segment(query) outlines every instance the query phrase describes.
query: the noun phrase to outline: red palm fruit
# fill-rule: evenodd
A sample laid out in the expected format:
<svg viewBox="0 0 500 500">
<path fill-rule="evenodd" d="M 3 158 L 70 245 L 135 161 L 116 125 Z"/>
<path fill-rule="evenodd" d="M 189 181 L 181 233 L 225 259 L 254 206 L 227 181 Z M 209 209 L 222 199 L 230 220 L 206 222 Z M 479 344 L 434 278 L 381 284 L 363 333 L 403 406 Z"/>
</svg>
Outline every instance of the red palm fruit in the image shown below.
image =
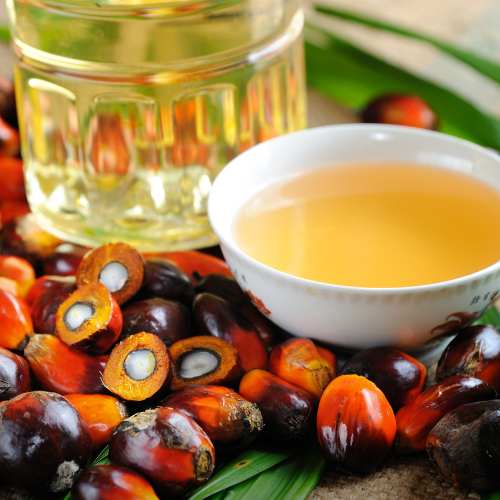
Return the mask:
<svg viewBox="0 0 500 500">
<path fill-rule="evenodd" d="M 387 94 L 374 99 L 363 109 L 361 117 L 363 122 L 368 123 L 378 123 L 399 125 L 416 127 L 425 129 L 436 130 L 438 121 L 435 113 L 425 101 L 420 96 L 405 94 Z"/>
<path fill-rule="evenodd" d="M 170 346 L 170 350 L 175 368 L 174 377 L 170 388 L 175 391 L 185 386 L 194 384 L 219 385 L 227 387 L 236 388 L 243 374 L 240 357 L 237 349 L 225 340 L 211 336 L 196 336 L 175 342 Z"/>
<path fill-rule="evenodd" d="M 118 304 L 122 304 L 134 296 L 142 285 L 144 273 L 144 262 L 142 256 L 132 247 L 124 243 L 114 243 L 100 246 L 88 252 L 83 258 L 78 269 L 76 276 L 77 287 L 79 287 L 93 283 L 102 283 L 113 295 Z"/>
<path fill-rule="evenodd" d="M 4 201 L 0 201 L 0 227 L 7 225 L 11 221 L 16 218 L 29 214 L 31 211 L 29 204 L 25 201 L 14 201 L 6 200 Z"/>
<path fill-rule="evenodd" d="M 64 242 L 53 250 L 52 254 L 43 259 L 43 272 L 45 275 L 68 276 L 75 276 L 79 266 L 83 258 L 88 252 L 89 248 Z"/>
<path fill-rule="evenodd" d="M 203 293 L 197 295 L 193 303 L 193 315 L 198 332 L 203 335 L 212 335 L 230 342 L 239 352 L 244 373 L 256 368 L 265 369 L 268 361 L 267 352 L 262 340 L 252 323 L 227 301 L 211 294 Z"/>
<path fill-rule="evenodd" d="M 111 352 L 105 367 L 102 378 L 104 386 L 114 394 L 128 401 L 144 401 L 154 396 L 162 397 L 169 388 L 172 381 L 174 370 L 174 365 L 171 354 L 160 338 L 153 334 L 142 332 L 128 337 L 117 345 Z"/>
<path fill-rule="evenodd" d="M 89 467 L 83 470 L 74 482 L 71 492 L 71 496 L 73 500 L 159 500 L 152 487 L 145 478 L 138 473 L 128 468 L 115 465 L 100 465 Z"/>
<path fill-rule="evenodd" d="M 87 424 L 92 441 L 92 447 L 93 451 L 99 450 L 111 437 L 112 432 L 118 425 L 122 421 L 129 416 L 127 409 L 123 403 L 113 396 L 101 394 L 69 394 L 64 396 L 78 411 Z"/>
<path fill-rule="evenodd" d="M 38 297 L 42 295 L 53 286 L 57 283 L 75 283 L 74 288 L 76 290 L 76 285 L 74 277 L 62 277 L 51 275 L 45 275 L 36 279 L 35 281 L 28 291 L 25 299 L 28 304 L 32 306 L 34 302 Z M 55 316 L 55 310 L 54 313 Z"/>
<path fill-rule="evenodd" d="M 477 325 L 463 329 L 449 344 L 443 353 L 438 363 L 436 374 L 438 380 L 442 380 L 452 375 L 464 375 L 480 379 L 491 384 L 500 393 L 500 332 L 491 325 Z"/>
<path fill-rule="evenodd" d="M 314 428 L 316 415 L 315 403 L 312 397 L 305 391 L 266 371 L 255 369 L 245 374 L 240 382 L 239 391 L 240 395 L 249 401 L 256 403 L 262 414 L 265 426 L 264 431 L 267 438 L 280 444 L 290 444 L 300 442 L 306 437 L 308 432 Z"/>
<path fill-rule="evenodd" d="M 23 350 L 33 333 L 33 326 L 30 314 L 30 308 L 26 302 L 21 297 L 17 297 L 4 290 L 0 289 L 0 347 L 16 350 Z"/>
<path fill-rule="evenodd" d="M 17 298 L 23 298 L 19 284 L 16 281 L 9 278 L 4 277 L 0 276 L 0 289 L 4 290 L 12 295 Z M 28 305 L 30 305 L 29 303 L 28 301 Z"/>
<path fill-rule="evenodd" d="M 335 355 L 326 349 L 318 348 L 311 340 L 304 338 L 294 338 L 280 344 L 273 349 L 269 361 L 269 371 L 275 375 L 304 390 L 312 396 L 316 403 L 318 403 L 324 391 L 328 385 L 335 377 L 337 373 L 337 361 Z"/>
<path fill-rule="evenodd" d="M 363 376 L 374 382 L 387 398 L 395 412 L 412 401 L 422 392 L 426 377 L 426 368 L 422 363 L 408 355 L 396 349 L 388 347 L 376 347 L 360 351 L 345 363 L 340 373 L 341 375 L 352 374 Z"/>
<path fill-rule="evenodd" d="M 6 401 L 18 395 L 30 391 L 30 376 L 28 364 L 24 358 L 0 347 L 0 401 Z"/>
<path fill-rule="evenodd" d="M 223 453 L 230 452 L 248 445 L 255 439 L 264 426 L 262 416 L 256 404 L 248 401 L 229 388 L 212 385 L 191 385 L 183 387 L 165 399 L 160 406 L 172 408 L 181 411 L 195 421 L 207 434 L 214 446 L 217 453 Z"/>
<path fill-rule="evenodd" d="M 399 410 L 396 415 L 397 427 L 397 434 L 395 444 L 397 453 L 415 453 L 425 450 L 427 437 L 432 428 L 448 413 L 456 407 L 473 402 L 493 399 L 497 396 L 495 389 L 487 383 L 475 378 L 463 376 L 451 376 L 427 389 L 410 403 Z"/>
<path fill-rule="evenodd" d="M 0 184 L 0 201 L 26 201 L 24 178 L 23 171 L 23 162 L 21 159 L 13 157 L 0 157 L 0 177 L 2 181 Z"/>
<path fill-rule="evenodd" d="M 182 252 L 175 252 L 155 254 L 145 254 L 145 256 L 158 256 L 172 261 L 178 265 L 189 277 L 192 283 L 196 284 L 201 277 L 214 273 L 232 276 L 232 274 L 227 263 L 223 260 L 199 251 L 186 251 Z"/>
<path fill-rule="evenodd" d="M 25 297 L 29 289 L 33 284 L 36 278 L 33 266 L 26 260 L 20 257 L 4 255 L 0 255 L 0 276 L 15 280 L 19 285 L 22 296 Z"/>
<path fill-rule="evenodd" d="M 32 371 L 41 387 L 47 390 L 56 392 L 63 395 L 70 394 L 88 394 L 107 393 L 101 381 L 101 375 L 107 362 L 107 355 L 91 355 L 67 346 L 56 336 L 45 334 L 34 334 L 24 351 L 24 355 L 29 364 Z"/>
<path fill-rule="evenodd" d="M 128 467 L 144 475 L 154 488 L 160 498 L 175 498 L 183 495 L 192 489 L 208 481 L 213 471 L 215 460 L 215 453 L 211 441 L 198 424 L 181 412 L 170 408 L 157 408 L 134 415 L 123 421 L 113 433 L 109 446 L 109 458 L 112 464 Z"/>
<path fill-rule="evenodd" d="M 76 289 L 76 284 L 74 278 L 65 278 L 59 277 L 45 276 L 37 279 L 35 283 L 28 293 L 30 298 L 36 297 L 32 304 L 31 311 L 31 318 L 33 322 L 33 327 L 35 332 L 55 334 L 56 326 L 56 314 L 59 307 Z"/>
<path fill-rule="evenodd" d="M 91 438 L 86 424 L 75 408 L 63 397 L 55 393 L 36 391 L 22 394 L 0 405 L 0 476 L 12 486 L 26 490 L 37 498 L 50 496 L 50 498 L 70 488 L 76 476 L 85 466 L 91 455 Z"/>
<path fill-rule="evenodd" d="M 322 395 L 318 408 L 317 423 L 318 437 L 325 457 L 327 461 L 356 473 L 368 473 L 380 464 L 390 452 L 396 432 L 396 422 L 393 411 L 385 396 L 376 386 L 366 378 L 356 375 L 342 375 L 332 381 Z"/>
<path fill-rule="evenodd" d="M 56 315 L 56 335 L 67 345 L 91 353 L 103 353 L 109 350 L 119 338 L 122 326 L 122 315 L 121 310 L 117 302 L 105 286 L 100 283 L 92 283 L 78 288 L 59 306 Z"/>
</svg>

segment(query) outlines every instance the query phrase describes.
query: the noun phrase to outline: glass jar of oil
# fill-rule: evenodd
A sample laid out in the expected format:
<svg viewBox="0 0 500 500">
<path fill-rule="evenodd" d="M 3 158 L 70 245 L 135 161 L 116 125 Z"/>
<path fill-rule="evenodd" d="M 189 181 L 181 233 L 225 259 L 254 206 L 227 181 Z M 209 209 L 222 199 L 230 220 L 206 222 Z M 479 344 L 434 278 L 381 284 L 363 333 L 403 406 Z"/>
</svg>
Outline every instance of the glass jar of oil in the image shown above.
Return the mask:
<svg viewBox="0 0 500 500">
<path fill-rule="evenodd" d="M 28 199 L 41 227 L 65 239 L 89 246 L 122 240 L 142 250 L 181 250 L 212 245 L 217 242 L 208 222 L 206 205 L 212 182 L 224 165 L 240 152 L 261 141 L 306 127 L 303 49 L 301 34 L 304 19 L 298 0 L 13 0 L 7 0 L 11 29 L 16 89 Z"/>
</svg>

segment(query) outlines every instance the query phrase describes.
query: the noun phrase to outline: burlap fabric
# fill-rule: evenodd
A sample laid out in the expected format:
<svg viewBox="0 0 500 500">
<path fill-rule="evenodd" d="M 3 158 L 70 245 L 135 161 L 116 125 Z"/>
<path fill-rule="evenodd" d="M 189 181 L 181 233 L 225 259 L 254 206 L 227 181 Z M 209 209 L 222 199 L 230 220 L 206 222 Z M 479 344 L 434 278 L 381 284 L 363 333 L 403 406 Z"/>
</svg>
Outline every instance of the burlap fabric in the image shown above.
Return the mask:
<svg viewBox="0 0 500 500">
<path fill-rule="evenodd" d="M 489 0 L 397 0 L 322 0 L 340 8 L 351 9 L 420 31 L 500 61 L 500 1 Z M 391 455 L 384 465 L 365 477 L 359 477 L 340 471 L 330 470 L 311 494 L 308 500 L 385 500 L 389 499 L 410 500 L 432 499 L 437 500 L 479 500 L 479 494 L 457 489 L 442 480 L 424 453 L 420 455 L 400 457 Z M 500 115 L 500 87 L 424 43 L 404 39 L 394 35 L 376 32 L 341 21 L 329 21 L 333 29 L 393 63 L 400 65 L 429 79 L 444 85 L 474 102 L 487 112 Z M 357 120 L 356 113 L 336 104 L 314 91 L 309 91 L 309 126 L 315 126 L 336 123 L 349 123 Z M 0 44 L 0 75 L 10 77 L 12 72 L 8 49 Z M 0 490 L 0 500 L 19 498 L 13 491 Z M 0 21 L 7 19 L 5 5 L 0 4 Z"/>
</svg>

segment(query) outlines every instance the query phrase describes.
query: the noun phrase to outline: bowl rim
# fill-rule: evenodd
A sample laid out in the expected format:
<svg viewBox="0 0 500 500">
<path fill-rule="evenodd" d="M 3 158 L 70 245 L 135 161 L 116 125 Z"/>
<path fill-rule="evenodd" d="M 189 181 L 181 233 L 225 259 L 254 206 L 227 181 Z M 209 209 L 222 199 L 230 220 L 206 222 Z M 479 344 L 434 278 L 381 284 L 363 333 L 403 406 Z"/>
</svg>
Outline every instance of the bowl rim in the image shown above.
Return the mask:
<svg viewBox="0 0 500 500">
<path fill-rule="evenodd" d="M 453 288 L 479 280 L 500 270 L 500 259 L 495 263 L 474 273 L 445 281 L 423 285 L 418 285 L 403 287 L 360 287 L 327 283 L 298 277 L 273 268 L 255 259 L 247 254 L 234 242 L 225 238 L 224 233 L 219 230 L 218 223 L 213 217 L 215 201 L 214 200 L 220 185 L 228 175 L 250 156 L 262 149 L 271 147 L 282 142 L 293 142 L 293 137 L 297 135 L 305 136 L 320 133 L 327 133 L 331 130 L 347 130 L 352 129 L 367 132 L 394 132 L 406 134 L 433 137 L 437 136 L 448 142 L 465 145 L 472 150 L 491 159 L 500 165 L 500 154 L 467 140 L 436 131 L 396 125 L 379 124 L 351 123 L 349 124 L 337 124 L 314 127 L 290 133 L 267 140 L 252 147 L 237 156 L 226 165 L 216 178 L 209 195 L 207 207 L 208 216 L 213 230 L 218 238 L 224 255 L 226 247 L 241 259 L 265 272 L 269 273 L 277 278 L 286 279 L 298 285 L 305 286 L 312 286 L 317 290 L 327 290 L 354 294 L 358 293 L 384 295 L 434 292 L 442 289 Z M 234 220 L 235 212 L 232 216 L 230 227 Z"/>
</svg>

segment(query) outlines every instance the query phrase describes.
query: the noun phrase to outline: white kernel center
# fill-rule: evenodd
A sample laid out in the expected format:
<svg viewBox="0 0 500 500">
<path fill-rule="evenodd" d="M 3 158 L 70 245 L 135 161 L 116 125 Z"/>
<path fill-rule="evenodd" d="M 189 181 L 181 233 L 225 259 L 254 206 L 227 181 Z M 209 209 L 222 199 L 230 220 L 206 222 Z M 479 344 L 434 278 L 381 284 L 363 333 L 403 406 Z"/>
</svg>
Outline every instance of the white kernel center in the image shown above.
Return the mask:
<svg viewBox="0 0 500 500">
<path fill-rule="evenodd" d="M 218 358 L 213 354 L 206 351 L 197 351 L 187 356 L 182 360 L 179 374 L 182 379 L 190 379 L 203 376 L 203 375 L 211 372 L 218 366 Z"/>
<path fill-rule="evenodd" d="M 119 262 L 113 262 L 107 263 L 101 271 L 99 277 L 99 282 L 107 288 L 109 292 L 113 293 L 118 291 L 122 289 L 125 285 L 128 279 L 128 271 L 126 267 Z"/>
<path fill-rule="evenodd" d="M 67 310 L 65 317 L 66 325 L 71 329 L 76 329 L 80 327 L 85 321 L 93 316 L 94 312 L 92 307 L 87 304 L 83 303 L 76 303 Z"/>
<path fill-rule="evenodd" d="M 156 365 L 156 358 L 153 352 L 147 349 L 139 349 L 128 354 L 124 362 L 124 368 L 129 377 L 135 380 L 143 380 L 151 376 L 151 374 L 155 371 Z"/>
</svg>

